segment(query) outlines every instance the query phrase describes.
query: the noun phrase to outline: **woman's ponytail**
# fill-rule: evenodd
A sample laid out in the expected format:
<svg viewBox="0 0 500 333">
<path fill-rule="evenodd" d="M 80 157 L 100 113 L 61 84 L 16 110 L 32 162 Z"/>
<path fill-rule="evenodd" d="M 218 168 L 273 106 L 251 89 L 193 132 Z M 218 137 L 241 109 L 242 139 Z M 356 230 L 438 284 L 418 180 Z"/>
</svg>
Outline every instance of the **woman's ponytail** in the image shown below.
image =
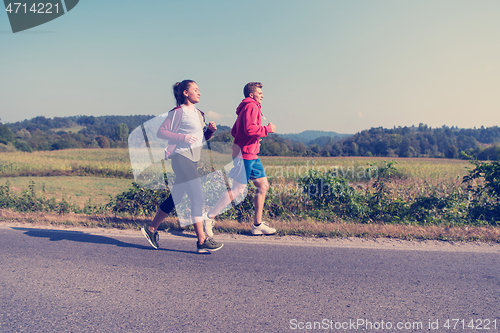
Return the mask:
<svg viewBox="0 0 500 333">
<path fill-rule="evenodd" d="M 185 103 L 186 97 L 183 93 L 184 91 L 189 89 L 190 84 L 196 82 L 192 80 L 183 80 L 182 82 L 178 82 L 173 85 L 173 93 L 176 100 L 176 102 L 177 106 L 181 106 L 180 105 Z"/>
</svg>

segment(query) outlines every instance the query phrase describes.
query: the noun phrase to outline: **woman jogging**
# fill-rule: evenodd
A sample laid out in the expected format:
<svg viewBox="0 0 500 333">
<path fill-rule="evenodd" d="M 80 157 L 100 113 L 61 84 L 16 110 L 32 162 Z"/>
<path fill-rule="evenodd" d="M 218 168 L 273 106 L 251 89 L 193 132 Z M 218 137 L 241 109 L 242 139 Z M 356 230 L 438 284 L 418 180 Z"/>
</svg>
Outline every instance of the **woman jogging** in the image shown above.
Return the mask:
<svg viewBox="0 0 500 333">
<path fill-rule="evenodd" d="M 158 138 L 168 140 L 168 145 L 165 151 L 165 159 L 171 159 L 172 167 L 176 177 L 169 196 L 160 206 L 151 224 L 141 229 L 143 234 L 154 248 L 159 248 L 157 228 L 163 220 L 175 207 L 175 202 L 180 202 L 185 194 L 189 197 L 191 208 L 191 218 L 198 239 L 197 246 L 198 254 L 219 250 L 223 245 L 206 236 L 203 230 L 203 224 L 202 211 L 204 200 L 201 183 L 197 169 L 197 165 L 200 158 L 203 141 L 208 140 L 217 129 L 215 122 L 210 122 L 205 130 L 204 114 L 194 106 L 200 99 L 200 94 L 198 86 L 195 81 L 185 80 L 174 84 L 173 89 L 177 107 L 169 111 L 167 118 L 160 127 L 157 133 Z"/>
</svg>

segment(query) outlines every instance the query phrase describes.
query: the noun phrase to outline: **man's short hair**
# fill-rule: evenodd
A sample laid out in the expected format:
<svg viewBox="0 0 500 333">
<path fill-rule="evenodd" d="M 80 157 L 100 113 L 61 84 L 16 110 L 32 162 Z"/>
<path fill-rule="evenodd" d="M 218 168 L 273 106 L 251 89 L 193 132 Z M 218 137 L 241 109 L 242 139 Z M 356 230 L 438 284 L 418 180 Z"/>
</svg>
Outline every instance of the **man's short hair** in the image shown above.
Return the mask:
<svg viewBox="0 0 500 333">
<path fill-rule="evenodd" d="M 250 93 L 255 93 L 255 90 L 258 88 L 262 88 L 262 83 L 258 82 L 249 82 L 251 83 L 247 83 L 244 88 L 244 96 L 246 97 L 250 97 Z"/>
</svg>

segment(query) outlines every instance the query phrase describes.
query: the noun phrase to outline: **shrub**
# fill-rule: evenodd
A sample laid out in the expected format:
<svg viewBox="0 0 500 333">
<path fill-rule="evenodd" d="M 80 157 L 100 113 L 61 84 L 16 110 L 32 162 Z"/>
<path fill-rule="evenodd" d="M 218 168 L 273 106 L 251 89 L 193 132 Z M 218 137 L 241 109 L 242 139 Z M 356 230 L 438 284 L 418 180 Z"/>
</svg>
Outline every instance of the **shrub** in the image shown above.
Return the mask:
<svg viewBox="0 0 500 333">
<path fill-rule="evenodd" d="M 155 214 L 160 204 L 169 196 L 169 190 L 154 190 L 141 188 L 138 184 L 134 182 L 131 188 L 127 191 L 120 194 L 114 198 L 110 197 L 110 202 L 104 207 L 108 210 L 116 214 L 145 215 L 150 216 Z"/>
<path fill-rule="evenodd" d="M 480 162 L 474 159 L 470 159 L 471 164 L 475 166 L 474 170 L 470 170 L 468 175 L 463 178 L 463 183 L 467 183 L 467 190 L 473 194 L 470 205 L 471 214 L 474 218 L 486 220 L 493 224 L 497 224 L 500 219 L 500 161 L 486 162 Z"/>
</svg>

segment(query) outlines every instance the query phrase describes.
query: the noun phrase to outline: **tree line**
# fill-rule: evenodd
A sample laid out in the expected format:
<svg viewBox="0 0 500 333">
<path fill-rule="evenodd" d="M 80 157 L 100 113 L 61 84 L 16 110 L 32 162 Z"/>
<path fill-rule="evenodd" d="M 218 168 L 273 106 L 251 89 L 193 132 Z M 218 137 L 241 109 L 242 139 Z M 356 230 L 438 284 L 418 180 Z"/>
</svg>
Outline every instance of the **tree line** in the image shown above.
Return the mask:
<svg viewBox="0 0 500 333">
<path fill-rule="evenodd" d="M 262 140 L 260 156 L 361 156 L 408 157 L 461 158 L 462 152 L 482 160 L 500 160 L 500 130 L 498 126 L 467 129 L 445 126 L 434 128 L 421 123 L 417 126 L 386 128 L 379 127 L 361 131 L 349 137 L 321 137 L 306 143 L 294 141 L 273 133 Z M 134 116 L 77 116 L 48 118 L 41 116 L 14 123 L 0 124 L 0 151 L 22 151 L 55 150 L 71 148 L 126 148 L 128 136 L 132 130 L 155 116 L 149 115 L 136 115 Z M 231 142 L 230 127 L 218 125 L 219 129 L 214 137 L 215 141 Z"/>
<path fill-rule="evenodd" d="M 146 115 L 136 115 L 134 116 L 77 116 L 48 118 L 41 116 L 26 120 L 14 123 L 0 124 L 0 151 L 12 151 L 17 150 L 30 152 L 32 151 L 55 150 L 74 148 L 126 148 L 128 135 L 132 129 L 155 117 Z"/>
<path fill-rule="evenodd" d="M 443 126 L 439 128 L 433 128 L 421 123 L 419 126 L 386 128 L 379 127 L 361 131 L 352 136 L 339 140 L 329 137 L 322 137 L 305 144 L 284 139 L 277 135 L 270 135 L 262 141 L 261 150 L 261 155 L 266 156 L 366 156 L 395 157 L 422 157 L 445 158 L 461 158 L 463 152 L 470 156 L 473 156 L 481 160 L 500 160 L 500 128 L 496 126 L 487 128 L 461 129 L 454 127 Z"/>
</svg>

